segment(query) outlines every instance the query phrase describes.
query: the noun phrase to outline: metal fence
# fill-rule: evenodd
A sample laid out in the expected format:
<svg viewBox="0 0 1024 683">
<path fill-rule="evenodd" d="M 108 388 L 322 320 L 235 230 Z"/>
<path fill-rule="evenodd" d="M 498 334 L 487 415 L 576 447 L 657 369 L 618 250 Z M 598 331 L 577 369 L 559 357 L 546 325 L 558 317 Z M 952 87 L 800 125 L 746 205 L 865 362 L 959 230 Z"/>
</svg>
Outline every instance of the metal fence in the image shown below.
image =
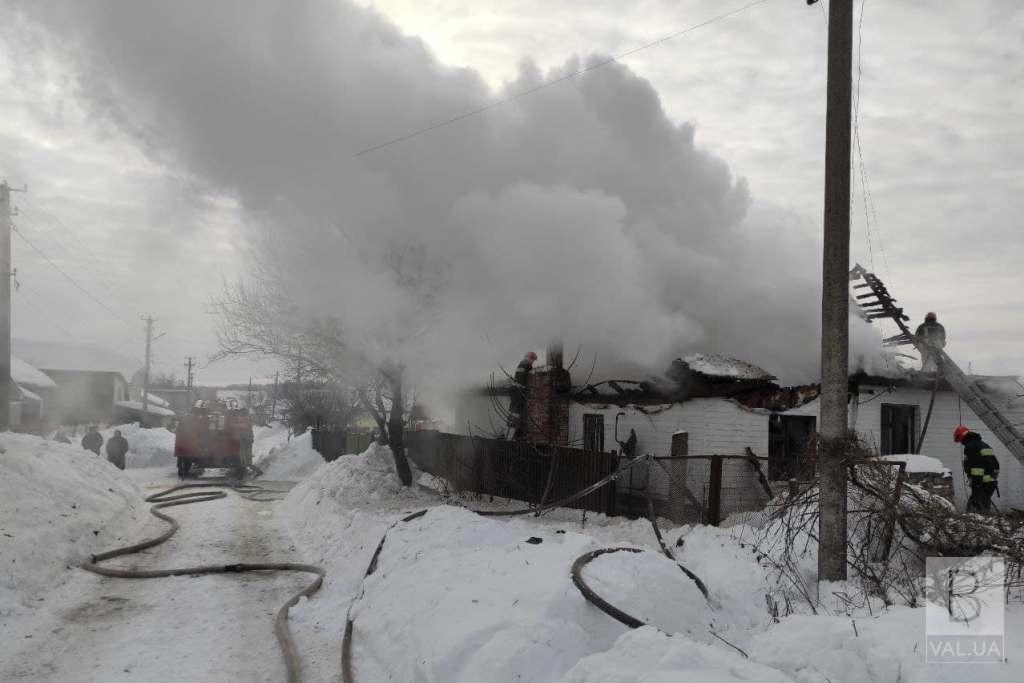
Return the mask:
<svg viewBox="0 0 1024 683">
<path fill-rule="evenodd" d="M 614 472 L 618 462 L 618 456 L 613 453 L 523 442 L 479 438 L 433 431 L 406 432 L 405 439 L 409 456 L 420 469 L 446 480 L 453 489 L 520 500 L 537 505 L 570 496 Z M 609 514 L 616 514 L 615 486 L 613 482 L 570 504 L 571 507 Z"/>
<path fill-rule="evenodd" d="M 332 461 L 343 455 L 351 453 L 361 453 L 367 449 L 373 441 L 373 435 L 321 428 L 312 428 L 311 432 L 312 446 L 328 462 Z"/>
<path fill-rule="evenodd" d="M 753 513 L 763 509 L 773 494 L 766 477 L 767 458 L 757 456 L 748 450 L 746 454 L 687 455 L 653 458 L 649 466 L 646 495 L 651 497 L 657 514 L 678 524 L 695 523 L 717 525 L 736 513 Z"/>
</svg>

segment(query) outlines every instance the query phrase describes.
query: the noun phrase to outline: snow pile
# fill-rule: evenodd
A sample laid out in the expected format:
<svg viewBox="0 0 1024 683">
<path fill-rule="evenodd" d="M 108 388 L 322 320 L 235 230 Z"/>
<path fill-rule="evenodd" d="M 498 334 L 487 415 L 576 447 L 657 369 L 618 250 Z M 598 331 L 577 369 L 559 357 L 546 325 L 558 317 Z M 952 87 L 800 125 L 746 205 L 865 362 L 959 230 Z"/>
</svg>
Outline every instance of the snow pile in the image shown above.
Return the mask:
<svg viewBox="0 0 1024 683">
<path fill-rule="evenodd" d="M 902 461 L 907 463 L 906 468 L 906 473 L 939 473 L 946 477 L 952 476 L 951 471 L 937 458 L 925 455 L 917 454 L 895 454 L 883 456 L 880 459 L 891 462 L 897 462 Z"/>
<path fill-rule="evenodd" d="M 6 433 L 0 437 L 4 451 L 0 455 L 0 608 L 0 616 L 5 616 L 32 605 L 42 593 L 52 589 L 69 567 L 86 559 L 93 552 L 118 545 L 146 515 L 147 507 L 136 485 L 103 458 L 74 445 L 61 444 L 30 435 Z"/>
<path fill-rule="evenodd" d="M 105 444 L 113 435 L 115 430 L 119 430 L 128 443 L 129 449 L 126 459 L 126 468 L 137 468 L 174 466 L 176 461 L 174 456 L 175 434 L 166 428 L 154 428 L 142 429 L 137 422 L 115 426 L 100 431 L 104 439 L 104 447 L 101 451 L 105 457 Z"/>
<path fill-rule="evenodd" d="M 277 480 L 298 480 L 311 474 L 325 462 L 322 457 L 312 446 L 312 433 L 308 431 L 287 441 L 287 435 L 282 439 L 279 434 L 269 435 L 264 432 L 259 440 L 254 442 L 254 464 L 262 470 L 264 479 Z"/>
<path fill-rule="evenodd" d="M 708 354 L 696 353 L 685 357 L 683 361 L 689 366 L 692 371 L 712 377 L 727 377 L 742 380 L 763 380 L 767 381 L 774 380 L 775 377 L 758 366 L 739 360 L 715 354 Z"/>
<path fill-rule="evenodd" d="M 639 682 L 672 683 L 678 681 L 699 681 L 703 683 L 746 683 L 752 681 L 760 683 L 783 683 L 793 680 L 778 671 L 745 659 L 737 652 L 696 642 L 685 638 L 669 637 L 650 627 L 644 627 L 622 635 L 610 650 L 583 658 L 561 679 L 562 683 L 632 683 Z"/>
<path fill-rule="evenodd" d="M 365 581 L 365 594 L 353 607 L 356 630 L 354 657 L 359 680 L 436 680 L 453 681 L 508 680 L 557 681 L 583 657 L 610 649 L 628 628 L 591 606 L 571 583 L 569 568 L 578 556 L 600 545 L 584 533 L 544 533 L 525 519 L 496 521 L 460 508 L 441 506 L 392 530 L 380 556 L 377 571 Z M 652 619 L 656 625 L 670 631 L 682 630 L 709 641 L 710 612 L 697 588 L 672 562 L 654 552 L 602 555 L 583 571 L 586 579 L 605 597 L 625 611 Z M 405 644 L 397 651 L 393 643 Z"/>
</svg>

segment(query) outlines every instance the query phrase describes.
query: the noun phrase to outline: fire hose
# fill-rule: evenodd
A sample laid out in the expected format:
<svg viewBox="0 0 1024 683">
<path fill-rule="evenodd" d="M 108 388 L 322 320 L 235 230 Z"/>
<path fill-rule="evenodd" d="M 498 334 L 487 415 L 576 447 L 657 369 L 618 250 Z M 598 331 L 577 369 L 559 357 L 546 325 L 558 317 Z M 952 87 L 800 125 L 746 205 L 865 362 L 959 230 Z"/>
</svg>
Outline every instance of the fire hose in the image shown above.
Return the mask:
<svg viewBox="0 0 1024 683">
<path fill-rule="evenodd" d="M 352 647 L 354 620 L 351 615 L 352 608 L 364 595 L 365 580 L 376 571 L 378 560 L 390 532 L 399 525 L 421 517 L 427 513 L 429 509 L 422 509 L 395 521 L 384 532 L 371 558 L 357 594 L 350 603 L 346 617 L 346 623 L 342 642 L 341 665 L 343 683 L 356 683 L 352 664 Z M 593 550 L 574 560 L 570 573 L 572 581 L 586 600 L 622 623 L 632 628 L 644 626 L 644 622 L 620 610 L 597 594 L 582 578 L 582 569 L 586 564 L 600 555 L 616 552 L 646 553 L 644 549 L 632 547 L 615 547 Z M 599 489 L 615 480 L 639 462 L 649 460 L 649 454 L 634 458 L 621 468 L 582 490 L 563 498 L 537 507 L 497 511 L 466 509 L 482 516 L 514 516 L 530 514 L 536 515 L 556 507 L 563 507 Z M 648 497 L 648 516 L 655 534 L 664 554 L 670 559 L 694 582 L 705 598 L 709 600 L 708 589 L 701 579 L 677 560 L 665 544 L 656 520 L 652 500 Z M 744 652 L 711 630 L 712 635 L 747 656 Z"/>
<path fill-rule="evenodd" d="M 227 497 L 226 491 L 196 491 L 171 495 L 184 489 L 201 488 L 228 488 L 249 499 L 262 500 L 257 496 L 273 492 L 258 486 L 225 482 L 177 485 L 149 496 L 144 500 L 151 503 L 150 513 L 168 524 L 169 528 L 156 537 L 134 544 L 92 555 L 91 560 L 82 564 L 82 569 L 105 577 L 139 579 L 250 572 L 291 571 L 315 574 L 317 578 L 291 597 L 277 612 L 274 621 L 274 632 L 282 652 L 287 672 L 287 680 L 291 683 L 299 682 L 300 666 L 296 647 L 287 625 L 289 610 L 303 597 L 309 597 L 319 589 L 326 574 L 324 570 L 314 565 L 294 563 L 242 563 L 203 565 L 179 568 L 150 570 L 119 569 L 101 566 L 97 563 L 114 558 L 137 553 L 165 542 L 177 532 L 180 526 L 174 518 L 159 511 L 163 508 L 215 500 Z"/>
</svg>

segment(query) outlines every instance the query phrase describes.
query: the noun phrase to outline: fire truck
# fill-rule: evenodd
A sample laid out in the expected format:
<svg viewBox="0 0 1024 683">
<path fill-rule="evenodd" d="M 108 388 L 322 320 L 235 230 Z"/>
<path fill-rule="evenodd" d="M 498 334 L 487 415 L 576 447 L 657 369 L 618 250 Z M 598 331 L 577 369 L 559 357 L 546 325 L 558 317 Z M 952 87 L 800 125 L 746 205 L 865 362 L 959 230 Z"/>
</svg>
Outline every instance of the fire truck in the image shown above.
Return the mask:
<svg viewBox="0 0 1024 683">
<path fill-rule="evenodd" d="M 179 477 L 186 477 L 193 468 L 225 468 L 233 470 L 239 478 L 248 470 L 254 469 L 252 462 L 253 431 L 248 411 L 238 405 L 236 401 L 212 401 L 198 400 L 188 415 L 180 419 L 175 434 L 175 456 L 177 460 L 177 470 Z"/>
</svg>

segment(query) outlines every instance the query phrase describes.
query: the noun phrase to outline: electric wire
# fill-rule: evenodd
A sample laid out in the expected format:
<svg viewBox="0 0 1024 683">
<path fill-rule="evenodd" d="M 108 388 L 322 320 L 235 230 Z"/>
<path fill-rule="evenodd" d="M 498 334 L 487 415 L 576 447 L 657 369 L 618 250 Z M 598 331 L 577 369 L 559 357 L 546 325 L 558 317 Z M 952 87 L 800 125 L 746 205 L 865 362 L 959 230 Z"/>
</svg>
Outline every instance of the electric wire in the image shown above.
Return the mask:
<svg viewBox="0 0 1024 683">
<path fill-rule="evenodd" d="M 16 234 L 45 261 L 65 278 L 77 289 L 102 308 L 118 319 L 130 326 L 134 325 L 119 313 L 97 297 L 88 290 L 62 268 L 20 230 L 17 225 L 11 222 L 12 231 Z"/>
<path fill-rule="evenodd" d="M 749 10 L 771 0 L 756 0 L 743 6 L 682 29 L 616 55 L 609 57 L 577 70 L 504 97 L 492 101 L 484 105 L 461 113 L 444 120 L 358 151 L 354 156 L 358 157 L 367 155 L 485 112 L 520 98 L 528 96 L 554 85 L 562 83 L 617 62 L 627 57 L 671 41 L 686 34 Z"/>
</svg>

